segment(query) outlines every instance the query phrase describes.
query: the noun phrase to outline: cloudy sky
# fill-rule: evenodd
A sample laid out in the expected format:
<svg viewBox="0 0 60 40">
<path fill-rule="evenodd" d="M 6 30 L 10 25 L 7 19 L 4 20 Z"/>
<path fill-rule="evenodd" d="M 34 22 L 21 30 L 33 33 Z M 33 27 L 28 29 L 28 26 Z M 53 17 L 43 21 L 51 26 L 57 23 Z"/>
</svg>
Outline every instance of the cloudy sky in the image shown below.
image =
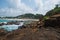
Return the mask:
<svg viewBox="0 0 60 40">
<path fill-rule="evenodd" d="M 15 16 L 20 15 L 26 13 L 32 13 L 37 14 L 37 13 L 45 15 L 43 14 L 46 14 L 46 12 L 54 8 L 56 4 L 59 4 L 60 2 L 60 0 L 0 0 L 0 16 Z"/>
</svg>

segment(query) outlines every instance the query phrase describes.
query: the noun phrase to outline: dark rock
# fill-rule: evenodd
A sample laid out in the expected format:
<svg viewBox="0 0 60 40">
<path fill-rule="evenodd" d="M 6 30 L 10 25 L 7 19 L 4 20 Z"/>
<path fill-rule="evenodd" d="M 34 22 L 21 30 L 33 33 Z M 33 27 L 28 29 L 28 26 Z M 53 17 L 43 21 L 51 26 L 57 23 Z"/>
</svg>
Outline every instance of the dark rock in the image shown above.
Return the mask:
<svg viewBox="0 0 60 40">
<path fill-rule="evenodd" d="M 60 21 L 58 20 L 52 20 L 48 19 L 50 20 L 45 20 L 44 22 L 44 26 L 49 27 L 47 26 L 54 27 L 58 28 L 59 26 L 60 29 Z M 56 27 L 57 25 L 58 27 Z"/>
<path fill-rule="evenodd" d="M 0 36 L 3 36 L 7 34 L 7 31 L 3 29 L 0 29 Z"/>
<path fill-rule="evenodd" d="M 24 25 L 21 26 L 17 29 L 22 29 L 27 27 Z"/>
<path fill-rule="evenodd" d="M 10 21 L 12 22 L 7 22 L 7 25 L 13 25 L 11 24 L 19 25 L 21 23 L 18 21 Z"/>
<path fill-rule="evenodd" d="M 0 26 L 5 25 L 4 23 L 0 23 Z"/>
</svg>

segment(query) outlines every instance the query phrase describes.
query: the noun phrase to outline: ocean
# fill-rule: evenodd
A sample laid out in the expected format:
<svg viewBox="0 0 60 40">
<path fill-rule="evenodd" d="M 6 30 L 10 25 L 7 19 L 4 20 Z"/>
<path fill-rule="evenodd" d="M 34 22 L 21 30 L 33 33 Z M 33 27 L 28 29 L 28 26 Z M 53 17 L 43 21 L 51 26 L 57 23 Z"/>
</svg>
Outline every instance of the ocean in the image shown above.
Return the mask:
<svg viewBox="0 0 60 40">
<path fill-rule="evenodd" d="M 12 21 L 10 20 L 0 19 L 0 23 Z"/>
<path fill-rule="evenodd" d="M 10 31 L 15 30 L 22 26 L 24 23 L 25 22 L 20 22 L 20 24 L 18 25 L 12 24 L 14 25 L 6 25 L 0 26 L 0 29 L 5 29 L 3 30 Z M 18 21 L 16 20 L 12 20 L 0 19 L 0 23 L 6 23 L 12 21 Z"/>
<path fill-rule="evenodd" d="M 15 30 L 22 26 L 22 25 L 31 23 L 33 21 L 39 21 L 35 19 L 0 19 L 0 23 L 6 23 L 12 21 L 21 21 L 19 25 L 14 25 L 16 24 L 10 25 L 6 25 L 0 26 L 0 29 L 3 29 L 9 31 Z"/>
</svg>

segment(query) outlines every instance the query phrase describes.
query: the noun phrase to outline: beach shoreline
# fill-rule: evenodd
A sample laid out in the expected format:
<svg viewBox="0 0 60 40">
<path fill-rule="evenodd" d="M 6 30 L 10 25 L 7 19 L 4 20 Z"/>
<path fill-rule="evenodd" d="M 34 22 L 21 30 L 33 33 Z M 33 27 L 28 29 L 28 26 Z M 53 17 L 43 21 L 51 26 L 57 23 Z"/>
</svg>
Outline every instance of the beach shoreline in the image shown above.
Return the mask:
<svg viewBox="0 0 60 40">
<path fill-rule="evenodd" d="M 39 19 L 0 19 L 1 20 L 11 20 L 22 21 L 39 21 Z"/>
</svg>

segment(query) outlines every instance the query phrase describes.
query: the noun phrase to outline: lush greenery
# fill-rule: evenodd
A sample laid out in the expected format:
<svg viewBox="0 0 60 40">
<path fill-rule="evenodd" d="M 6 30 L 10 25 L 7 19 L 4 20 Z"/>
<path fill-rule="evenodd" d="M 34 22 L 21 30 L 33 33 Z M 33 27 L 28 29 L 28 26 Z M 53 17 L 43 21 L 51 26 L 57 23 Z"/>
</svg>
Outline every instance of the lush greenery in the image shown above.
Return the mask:
<svg viewBox="0 0 60 40">
<path fill-rule="evenodd" d="M 35 14 L 37 15 L 30 13 L 26 13 L 15 17 L 0 17 L 2 19 L 6 18 L 4 19 L 8 18 L 9 20 L 10 18 L 15 19 L 15 18 L 22 19 L 39 19 L 44 16 L 41 14 Z"/>
<path fill-rule="evenodd" d="M 53 9 L 47 12 L 45 16 L 52 16 L 52 15 L 60 13 L 60 6 L 59 8 L 57 4 L 56 7 Z"/>
<path fill-rule="evenodd" d="M 27 13 L 22 15 L 17 16 L 17 18 L 27 18 L 34 19 L 38 19 L 44 16 L 41 14 L 37 14 L 35 15 L 31 13 Z"/>
<path fill-rule="evenodd" d="M 55 14 L 59 14 L 60 12 L 60 8 L 57 4 L 56 7 L 53 9 L 47 12 L 43 19 L 45 20 L 50 18 L 48 17 L 55 15 Z"/>
</svg>

